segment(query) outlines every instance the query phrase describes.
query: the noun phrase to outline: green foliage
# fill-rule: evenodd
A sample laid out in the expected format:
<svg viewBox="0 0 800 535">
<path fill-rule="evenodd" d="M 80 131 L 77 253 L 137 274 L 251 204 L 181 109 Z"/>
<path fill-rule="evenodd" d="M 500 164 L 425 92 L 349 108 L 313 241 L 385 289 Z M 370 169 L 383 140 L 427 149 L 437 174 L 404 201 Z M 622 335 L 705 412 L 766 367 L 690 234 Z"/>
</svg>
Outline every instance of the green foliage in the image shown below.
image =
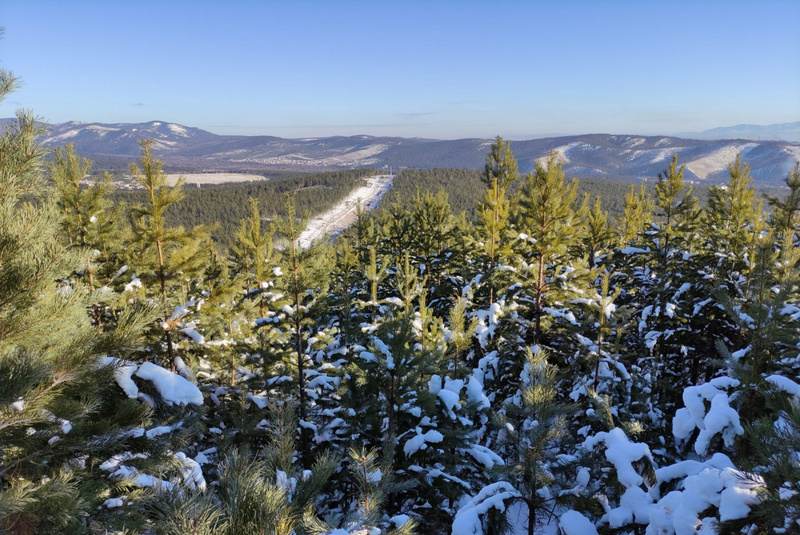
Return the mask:
<svg viewBox="0 0 800 535">
<path fill-rule="evenodd" d="M 665 503 L 691 494 L 694 475 L 666 476 L 707 462 L 687 459 L 685 448 L 706 430 L 698 456 L 720 453 L 746 469 L 762 500 L 732 530 L 754 523 L 777 528 L 794 519 L 797 439 L 796 407 L 773 384 L 794 391 L 800 303 L 797 169 L 787 176 L 788 195 L 768 199 L 773 214 L 764 216 L 742 157 L 731 164 L 729 184 L 710 188 L 706 210 L 692 193 L 676 155 L 653 188 L 596 180 L 568 181 L 555 152 L 522 181 L 510 145 L 498 137 L 489 149 L 484 170 L 403 170 L 377 214 L 358 211 L 356 226 L 337 243 L 300 246 L 308 207 L 318 212 L 350 192 L 370 170 L 295 176 L 251 184 L 200 188 L 170 187 L 149 142 L 142 142 L 142 160 L 131 168 L 140 190 L 125 194 L 109 191 L 110 178 L 83 183 L 92 166 L 68 148 L 55 152 L 48 189 L 33 119 L 22 114 L 0 139 L 0 517 L 0 531 L 11 533 L 93 533 L 120 528 L 139 533 L 255 534 L 448 532 L 457 514 L 475 530 L 502 530 L 501 509 L 529 510 L 529 533 L 573 506 L 608 533 L 673 529 Z M 134 374 L 134 361 L 160 359 L 166 353 L 177 374 L 161 370 L 174 387 L 203 393 L 203 408 L 176 406 L 163 397 L 163 387 Z M 626 515 L 631 495 L 660 515 Z M 211 245 L 213 218 L 223 221 L 215 236 L 231 253 L 225 257 Z M 719 522 L 721 507 L 712 502 L 701 521 Z M 15 85 L 12 77 L 0 71 L 0 95 Z M 731 419 L 721 432 L 713 426 L 722 414 Z M 126 194 L 134 206 L 112 205 Z M 736 417 L 751 431 L 742 436 Z M 679 432 L 691 423 L 701 431 Z"/>
<path fill-rule="evenodd" d="M 122 358 L 141 345 L 142 326 L 152 321 L 153 309 L 135 306 L 119 316 L 117 329 L 99 334 L 86 313 L 91 304 L 89 291 L 72 275 L 86 265 L 87 251 L 77 245 L 67 249 L 59 235 L 65 213 L 45 185 L 43 153 L 33 140 L 39 132 L 31 115 L 19 114 L 17 122 L 0 137 L 0 319 L 0 449 L 0 530 L 9 533 L 86 533 L 90 530 L 88 519 L 116 487 L 98 467 L 113 455 L 137 450 L 131 432 L 154 421 L 149 406 L 122 399 L 110 368 L 99 369 L 97 359 L 112 350 Z M 162 444 L 151 443 L 149 453 L 157 456 Z M 8 77 L 0 93 L 14 82 Z"/>
<path fill-rule="evenodd" d="M 587 258 L 588 266 L 591 270 L 599 260 L 598 256 L 604 251 L 608 249 L 611 244 L 613 235 L 608 217 L 608 213 L 603 211 L 600 198 L 596 196 L 592 207 L 588 209 L 589 201 L 589 197 L 585 196 L 579 212 L 585 215 L 585 230 L 580 238 L 580 254 Z"/>
<path fill-rule="evenodd" d="M 735 162 L 729 165 L 730 181 L 726 186 L 714 186 L 709 189 L 709 208 L 707 212 L 707 230 L 710 239 L 709 244 L 711 251 L 725 251 L 727 255 L 726 267 L 730 269 L 743 269 L 741 262 L 749 244 L 752 240 L 754 227 L 758 230 L 758 217 L 762 210 L 756 205 L 755 192 L 749 172 L 749 165 L 743 164 L 741 154 L 738 154 Z"/>
<path fill-rule="evenodd" d="M 357 169 L 344 171 L 269 177 L 265 181 L 201 186 L 197 187 L 184 185 L 183 190 L 184 201 L 167 207 L 164 215 L 168 226 L 190 228 L 200 225 L 218 224 L 212 231 L 212 236 L 222 250 L 233 246 L 236 231 L 243 220 L 250 216 L 250 207 L 247 198 L 258 200 L 261 216 L 267 220 L 274 218 L 283 212 L 285 193 L 296 192 L 295 200 L 298 213 L 320 213 L 342 200 L 360 183 L 362 178 L 378 174 L 376 169 Z M 113 191 L 110 197 L 116 204 L 126 203 L 130 205 L 145 204 L 147 195 L 142 189 L 120 190 Z"/>
<path fill-rule="evenodd" d="M 759 501 L 753 505 L 750 514 L 744 518 L 726 522 L 721 525 L 720 533 L 739 533 L 748 526 L 756 528 L 750 530 L 753 534 L 780 533 L 783 529 L 787 533 L 791 532 L 800 520 L 800 468 L 797 461 L 797 453 L 800 449 L 800 409 L 787 399 L 787 395 L 772 388 L 765 388 L 766 406 L 771 414 L 779 418 L 764 416 L 746 428 L 746 441 L 753 446 L 748 455 L 741 459 L 742 468 L 747 470 L 748 483 L 758 490 Z"/>
<path fill-rule="evenodd" d="M 546 353 L 538 347 L 535 351 L 527 350 L 525 367 L 522 376 L 519 405 L 509 406 L 504 422 L 509 431 L 508 440 L 515 446 L 505 468 L 509 473 L 510 480 L 514 481 L 528 512 L 528 534 L 534 533 L 535 526 L 542 521 L 542 516 L 554 513 L 556 503 L 542 494 L 542 489 L 554 489 L 558 472 L 563 467 L 559 457 L 567 431 L 566 418 L 571 408 L 559 400 L 556 380 L 557 368 L 548 363 Z"/>
<path fill-rule="evenodd" d="M 510 253 L 510 240 L 506 230 L 509 225 L 509 218 L 514 202 L 506 197 L 509 187 L 519 178 L 518 165 L 508 142 L 504 142 L 499 135 L 488 153 L 482 180 L 486 186 L 486 191 L 479 205 L 478 216 L 480 227 L 483 231 L 484 251 L 487 258 L 486 270 L 489 281 L 489 303 L 493 303 L 497 263 Z"/>
<path fill-rule="evenodd" d="M 657 215 L 664 219 L 658 226 L 658 232 L 653 236 L 657 241 L 658 253 L 660 265 L 664 269 L 669 259 L 678 249 L 691 251 L 694 227 L 698 214 L 698 202 L 692 195 L 693 188 L 686 185 L 683 178 L 685 166 L 678 167 L 678 155 L 675 153 L 668 169 L 658 175 L 658 180 L 655 186 Z"/>
<path fill-rule="evenodd" d="M 794 168 L 788 174 L 785 180 L 786 187 L 788 187 L 789 192 L 784 201 L 775 196 L 767 196 L 768 201 L 773 210 L 772 223 L 778 233 L 779 239 L 788 234 L 795 234 L 800 226 L 800 163 L 797 163 Z"/>
<path fill-rule="evenodd" d="M 619 241 L 622 246 L 632 246 L 636 244 L 639 238 L 645 230 L 649 228 L 653 220 L 654 203 L 644 184 L 641 184 L 637 191 L 635 187 L 631 185 L 628 192 L 625 197 L 625 203 L 622 215 L 617 222 Z"/>
<path fill-rule="evenodd" d="M 286 194 L 286 215 L 275 222 L 275 227 L 280 236 L 285 240 L 285 246 L 282 252 L 282 265 L 286 271 L 282 286 L 289 298 L 290 315 L 287 322 L 291 329 L 295 378 L 300 420 L 305 422 L 308 415 L 308 402 L 306 388 L 306 379 L 308 339 L 312 336 L 309 325 L 313 323 L 312 314 L 316 305 L 320 304 L 319 299 L 327 294 L 327 289 L 324 263 L 326 259 L 324 244 L 316 243 L 307 248 L 301 248 L 298 240 L 306 225 L 308 218 L 307 214 L 301 221 L 297 218 L 294 194 Z M 309 462 L 309 438 L 307 430 L 304 426 L 300 433 L 299 453 L 305 465 Z"/>
<path fill-rule="evenodd" d="M 309 534 L 318 535 L 323 535 L 346 527 L 349 533 L 357 533 L 374 529 L 379 525 L 382 518 L 387 496 L 396 486 L 390 471 L 390 467 L 385 464 L 381 465 L 378 454 L 375 450 L 366 450 L 362 446 L 361 450 L 349 449 L 349 466 L 350 478 L 355 488 L 356 505 L 347 514 L 335 516 L 326 522 L 319 519 L 310 514 L 306 515 L 306 526 Z M 390 535 L 414 535 L 416 524 L 412 519 L 399 528 L 381 532 Z"/>
<path fill-rule="evenodd" d="M 196 493 L 177 488 L 173 488 L 154 493 L 145 505 L 148 515 L 156 521 L 153 528 L 154 533 L 160 535 L 216 535 L 228 531 L 222 511 L 215 502 L 214 497 L 211 493 Z M 247 531 L 240 531 L 236 533 L 247 533 Z"/>
<path fill-rule="evenodd" d="M 273 238 L 275 230 L 270 224 L 266 231 L 262 231 L 262 219 L 258 206 L 258 199 L 249 198 L 251 208 L 250 217 L 242 221 L 241 225 L 236 233 L 234 245 L 231 252 L 238 271 L 244 274 L 245 278 L 246 290 L 260 288 L 262 282 L 267 282 L 269 265 L 273 252 Z"/>
<path fill-rule="evenodd" d="M 532 308 L 533 322 L 532 342 L 537 345 L 541 339 L 543 309 L 547 301 L 547 295 L 559 286 L 558 270 L 564 268 L 569 261 L 569 251 L 579 238 L 581 214 L 576 209 L 577 182 L 573 181 L 569 184 L 564 183 L 563 163 L 558 161 L 556 152 L 551 154 L 546 164 L 537 161 L 536 172 L 528 175 L 520 197 L 518 212 L 514 213 L 515 225 L 522 237 L 516 245 L 516 252 L 530 276 L 527 282 L 531 285 L 534 303 Z"/>
<path fill-rule="evenodd" d="M 181 295 L 177 304 L 182 305 L 187 302 L 186 286 L 199 276 L 207 264 L 210 250 L 208 246 L 209 228 L 197 227 L 187 231 L 182 227 L 172 227 L 167 224 L 165 213 L 169 207 L 179 202 L 183 197 L 183 181 L 179 180 L 173 187 L 168 186 L 162 162 L 156 160 L 152 153 L 152 141 L 143 140 L 142 145 L 141 169 L 135 164 L 131 164 L 131 172 L 146 194 L 146 202 L 132 207 L 130 211 L 131 238 L 128 249 L 129 260 L 144 281 L 158 286 L 158 292 L 163 308 L 163 317 L 160 325 L 166 346 L 167 362 L 174 367 L 173 331 L 178 327 L 171 311 L 176 301 L 176 286 L 180 288 Z"/>
</svg>

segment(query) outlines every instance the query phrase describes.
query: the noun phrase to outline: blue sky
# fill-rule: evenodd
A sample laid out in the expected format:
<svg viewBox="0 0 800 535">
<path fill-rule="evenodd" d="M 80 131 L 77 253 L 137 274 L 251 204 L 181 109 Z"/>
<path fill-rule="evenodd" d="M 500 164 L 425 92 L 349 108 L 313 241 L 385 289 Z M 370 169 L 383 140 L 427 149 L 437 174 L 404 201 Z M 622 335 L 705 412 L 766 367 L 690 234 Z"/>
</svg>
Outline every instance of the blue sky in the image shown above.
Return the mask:
<svg viewBox="0 0 800 535">
<path fill-rule="evenodd" d="M 800 121 L 800 4 L 797 0 L 593 1 L 394 1 L 300 0 L 286 1 L 70 0 L 1 0 L 0 24 L 6 31 L 0 42 L 0 66 L 20 77 L 25 85 L 0 105 L 0 117 L 11 116 L 16 108 L 30 109 L 47 122 L 141 122 L 159 120 L 199 127 L 220 134 L 262 134 L 290 137 L 366 134 L 449 139 L 500 135 L 513 140 L 552 134 L 610 133 L 631 134 L 668 134 L 745 123 L 766 124 Z"/>
</svg>

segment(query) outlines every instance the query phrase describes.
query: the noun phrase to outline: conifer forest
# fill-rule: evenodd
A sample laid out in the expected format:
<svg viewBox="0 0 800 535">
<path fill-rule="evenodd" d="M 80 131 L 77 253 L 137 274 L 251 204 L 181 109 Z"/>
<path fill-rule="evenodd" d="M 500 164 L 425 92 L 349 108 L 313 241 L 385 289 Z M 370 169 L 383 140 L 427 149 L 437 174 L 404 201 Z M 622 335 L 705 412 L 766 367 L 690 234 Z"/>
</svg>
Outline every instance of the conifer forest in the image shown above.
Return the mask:
<svg viewBox="0 0 800 535">
<path fill-rule="evenodd" d="M 519 174 L 511 145 L 498 137 L 487 153 L 477 204 L 454 210 L 444 192 L 413 192 L 372 212 L 362 211 L 347 233 L 303 249 L 296 243 L 308 220 L 294 190 L 269 194 L 280 215 L 265 217 L 265 200 L 252 197 L 225 239 L 211 240 L 220 226 L 175 223 L 165 214 L 187 202 L 181 182 L 171 188 L 148 140 L 130 171 L 141 188 L 130 203 L 115 202 L 110 175 L 83 184 L 92 164 L 67 146 L 48 155 L 37 143 L 38 127 L 32 116 L 22 113 L 0 136 L 0 534 L 282 535 L 478 534 L 799 534 L 800 528 L 800 165 L 786 175 L 784 189 L 762 197 L 754 188 L 747 163 L 740 156 L 730 163 L 730 181 L 698 195 L 684 179 L 679 153 L 649 188 L 629 186 L 614 217 L 597 197 L 582 196 L 554 153 L 527 176 Z M 356 170 L 337 177 L 343 195 L 370 170 Z M 14 89 L 16 78 L 2 71 L 0 99 Z"/>
</svg>

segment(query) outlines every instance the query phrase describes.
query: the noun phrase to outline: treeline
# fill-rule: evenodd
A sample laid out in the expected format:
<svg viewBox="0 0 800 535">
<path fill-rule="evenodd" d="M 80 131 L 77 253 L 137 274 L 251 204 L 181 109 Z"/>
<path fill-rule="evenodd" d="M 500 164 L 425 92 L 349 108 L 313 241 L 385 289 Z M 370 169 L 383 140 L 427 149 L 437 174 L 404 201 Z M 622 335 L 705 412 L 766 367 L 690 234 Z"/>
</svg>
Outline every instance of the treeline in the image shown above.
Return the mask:
<svg viewBox="0 0 800 535">
<path fill-rule="evenodd" d="M 387 193 L 382 202 L 383 207 L 397 202 L 409 207 L 416 191 L 434 193 L 441 189 L 447 194 L 451 208 L 456 213 L 464 212 L 469 220 L 475 219 L 477 204 L 484 192 L 485 187 L 481 180 L 482 171 L 466 169 L 440 169 L 404 169 L 397 174 L 393 182 L 392 189 Z M 625 203 L 624 199 L 632 182 L 627 180 L 588 178 L 574 177 L 578 182 L 578 195 L 581 199 L 587 194 L 593 203 L 595 198 L 599 198 L 603 207 L 612 216 L 621 216 L 624 210 Z M 702 206 L 707 206 L 709 185 L 698 185 L 695 190 L 695 195 Z M 781 195 L 780 188 L 760 186 L 755 189 L 759 195 Z M 655 180 L 644 183 L 651 195 L 655 193 L 654 186 Z M 510 193 L 515 193 L 520 185 L 516 183 L 510 187 Z"/>
<path fill-rule="evenodd" d="M 298 247 L 300 194 L 359 179 L 362 171 L 305 178 L 302 191 L 269 190 L 275 198 L 249 200 L 225 254 L 214 248 L 208 225 L 172 225 L 169 212 L 193 201 L 190 188 L 170 187 L 147 141 L 133 175 L 143 191 L 122 218 L 108 179 L 81 185 L 90 164 L 65 148 L 45 167 L 33 118 L 23 114 L 0 140 L 0 531 L 14 535 L 127 533 L 177 535 L 420 533 L 482 534 L 556 532 L 568 535 L 647 533 L 792 533 L 800 518 L 800 165 L 786 177 L 786 190 L 760 204 L 746 163 L 739 157 L 729 166 L 730 182 L 711 189 L 704 207 L 687 183 L 677 154 L 652 187 L 629 186 L 618 218 L 592 197 L 585 203 L 554 153 L 522 177 L 510 146 L 499 137 L 489 149 L 472 220 L 455 212 L 444 190 L 413 192 L 408 206 L 392 201 L 378 214 L 361 214 L 348 238 Z M 282 201 L 280 215 L 266 221 L 265 205 Z M 0 78 L 0 98 L 13 87 L 13 78 Z"/>
<path fill-rule="evenodd" d="M 482 181 L 483 172 L 478 170 L 460 169 L 404 169 L 396 175 L 391 189 L 384 198 L 383 205 L 399 202 L 409 207 L 416 191 L 435 193 L 440 189 L 446 193 L 452 210 L 456 213 L 465 212 L 468 218 L 474 220 L 478 203 L 485 191 L 485 185 Z M 624 199 L 631 182 L 608 179 L 588 179 L 578 178 L 578 193 L 580 198 L 587 194 L 593 199 L 599 197 L 605 209 L 614 216 L 621 215 L 624 207 Z M 520 183 L 513 183 L 509 193 L 517 193 Z"/>
<path fill-rule="evenodd" d="M 185 187 L 186 202 L 171 206 L 167 212 L 167 223 L 177 226 L 216 225 L 211 235 L 224 251 L 233 244 L 233 234 L 239 223 L 248 213 L 248 197 L 259 200 L 263 217 L 271 219 L 283 209 L 283 194 L 295 191 L 297 213 L 321 213 L 342 200 L 358 183 L 361 178 L 379 173 L 378 169 L 358 169 L 354 170 L 313 174 L 301 173 L 279 173 L 262 182 L 221 184 Z M 381 202 L 379 211 L 396 202 L 409 209 L 416 192 L 436 194 L 440 189 L 446 194 L 452 211 L 457 214 L 464 212 L 468 220 L 475 221 L 476 207 L 485 187 L 481 181 L 482 171 L 463 169 L 404 169 L 397 174 L 390 189 Z M 578 195 L 581 200 L 587 195 L 590 203 L 599 198 L 603 207 L 613 217 L 621 216 L 624 209 L 624 199 L 632 182 L 607 179 L 578 178 Z M 109 198 L 116 203 L 130 205 L 142 202 L 145 197 L 144 191 L 124 189 L 109 193 Z M 708 203 L 708 186 L 699 186 L 694 193 L 703 207 Z M 779 188 L 757 188 L 761 195 L 780 195 Z M 652 181 L 645 186 L 651 195 L 655 192 Z M 516 194 L 519 184 L 515 182 L 508 193 Z"/>
<path fill-rule="evenodd" d="M 225 250 L 232 245 L 235 232 L 241 221 L 249 215 L 248 197 L 257 200 L 263 217 L 271 220 L 284 209 L 286 193 L 294 193 L 294 201 L 298 214 L 316 214 L 324 211 L 341 201 L 363 178 L 377 174 L 377 169 L 360 169 L 312 174 L 294 174 L 257 182 L 210 185 L 198 187 L 188 185 L 183 188 L 186 200 L 169 206 L 165 214 L 167 224 L 174 226 L 216 225 L 211 237 Z M 107 197 L 115 203 L 130 206 L 145 202 L 148 193 L 141 189 L 129 190 L 113 190 Z"/>
</svg>

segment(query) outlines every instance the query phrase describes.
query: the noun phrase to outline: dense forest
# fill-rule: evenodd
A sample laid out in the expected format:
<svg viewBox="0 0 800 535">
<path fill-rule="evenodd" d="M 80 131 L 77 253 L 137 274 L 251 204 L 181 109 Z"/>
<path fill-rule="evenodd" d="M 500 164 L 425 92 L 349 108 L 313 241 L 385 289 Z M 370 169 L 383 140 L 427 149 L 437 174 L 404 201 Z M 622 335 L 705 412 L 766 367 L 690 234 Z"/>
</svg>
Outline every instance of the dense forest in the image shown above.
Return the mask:
<svg viewBox="0 0 800 535">
<path fill-rule="evenodd" d="M 414 196 L 418 191 L 423 194 L 427 192 L 434 194 L 441 190 L 447 195 L 451 210 L 455 213 L 464 212 L 468 219 L 475 220 L 479 203 L 486 190 L 482 171 L 462 169 L 405 169 L 398 173 L 383 206 L 399 202 L 411 208 Z M 612 215 L 621 215 L 624 208 L 624 198 L 628 191 L 631 183 L 627 181 L 608 179 L 579 178 L 578 183 L 578 196 L 581 200 L 587 195 L 592 199 L 599 197 L 604 208 Z M 521 184 L 517 180 L 509 187 L 509 194 L 517 193 Z"/>
<path fill-rule="evenodd" d="M 248 212 L 248 199 L 252 197 L 259 201 L 260 214 L 267 220 L 277 216 L 285 209 L 283 194 L 296 191 L 296 210 L 301 214 L 316 214 L 324 211 L 343 199 L 359 182 L 361 178 L 380 173 L 377 169 L 364 168 L 350 171 L 318 173 L 286 173 L 270 175 L 265 182 L 235 183 L 185 188 L 185 201 L 169 206 L 166 212 L 166 222 L 175 226 L 215 225 L 211 236 L 223 252 L 233 244 L 234 231 Z M 379 213 L 398 203 L 406 208 L 411 208 L 416 194 L 437 194 L 441 191 L 447 196 L 451 212 L 455 214 L 464 214 L 469 221 L 475 221 L 478 204 L 485 191 L 481 171 L 464 169 L 404 169 L 397 174 L 390 190 L 381 201 Z M 577 178 L 579 199 L 587 198 L 591 202 L 599 198 L 603 208 L 612 217 L 619 217 L 624 213 L 625 201 L 631 182 L 611 179 Z M 107 198 L 124 208 L 144 201 L 145 192 L 139 189 L 120 189 L 110 191 Z M 694 192 L 701 206 L 708 206 L 708 186 L 703 185 Z M 762 195 L 781 195 L 781 188 L 756 187 L 756 193 Z M 509 194 L 516 194 L 519 190 L 520 182 L 511 184 Z M 653 181 L 644 185 L 651 196 L 655 193 Z"/>
<path fill-rule="evenodd" d="M 130 170 L 142 189 L 126 208 L 116 203 L 110 177 L 82 184 L 92 165 L 66 146 L 46 162 L 33 117 L 22 113 L 0 138 L 0 534 L 372 534 L 449 533 L 461 535 L 512 533 L 584 534 L 797 533 L 800 523 L 800 165 L 788 174 L 782 194 L 759 200 L 743 159 L 731 162 L 729 184 L 711 188 L 703 205 L 685 182 L 679 156 L 648 187 L 626 187 L 618 217 L 610 217 L 601 199 L 581 197 L 578 183 L 567 179 L 555 154 L 522 177 L 509 144 L 498 137 L 473 185 L 476 201 L 454 210 L 445 189 L 409 191 L 401 179 L 382 211 L 360 215 L 349 236 L 300 249 L 302 195 L 318 186 L 347 191 L 364 170 L 297 180 L 254 185 L 250 201 L 234 206 L 204 188 L 170 187 L 148 141 L 143 141 L 141 159 Z M 239 219 L 225 255 L 213 246 L 210 225 L 173 224 L 170 213 L 190 213 L 199 201 Z M 16 79 L 3 72 L 0 99 L 13 89 Z M 279 216 L 264 217 L 281 200 Z"/>
<path fill-rule="evenodd" d="M 301 214 L 322 212 L 339 202 L 357 185 L 361 178 L 377 174 L 378 170 L 365 168 L 355 170 L 310 174 L 293 173 L 286 176 L 279 175 L 265 181 L 184 188 L 184 202 L 170 204 L 165 211 L 165 223 L 174 226 L 214 225 L 212 236 L 225 250 L 232 245 L 236 228 L 249 214 L 249 197 L 259 202 L 260 213 L 267 217 L 277 216 L 284 208 L 285 193 L 293 192 L 296 211 Z M 126 214 L 128 207 L 145 202 L 148 193 L 143 189 L 123 190 L 114 189 L 108 192 L 108 198 Z"/>
</svg>

